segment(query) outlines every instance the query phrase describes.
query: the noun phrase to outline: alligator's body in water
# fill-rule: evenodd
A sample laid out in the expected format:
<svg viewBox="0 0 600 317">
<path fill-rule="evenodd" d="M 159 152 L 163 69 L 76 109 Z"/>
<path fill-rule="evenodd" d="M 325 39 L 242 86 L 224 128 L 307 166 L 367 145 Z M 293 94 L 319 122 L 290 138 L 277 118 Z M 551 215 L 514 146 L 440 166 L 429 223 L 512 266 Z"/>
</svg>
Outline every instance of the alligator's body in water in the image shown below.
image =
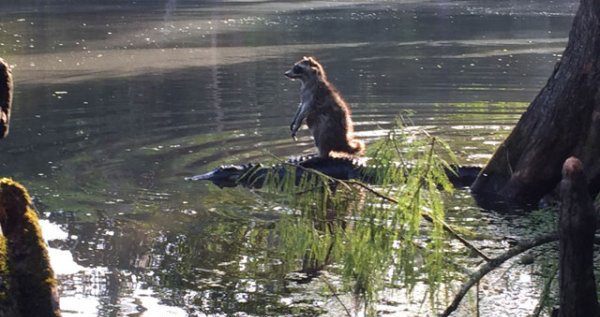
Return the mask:
<svg viewBox="0 0 600 317">
<path fill-rule="evenodd" d="M 216 185 L 220 187 L 232 187 L 241 186 L 255 188 L 259 188 L 263 186 L 266 176 L 270 172 L 274 172 L 282 177 L 290 167 L 295 168 L 297 179 L 309 169 L 316 170 L 331 177 L 343 180 L 357 179 L 367 183 L 375 183 L 376 167 L 369 166 L 359 159 L 339 158 L 299 157 L 290 159 L 284 164 L 277 164 L 268 166 L 257 163 L 253 163 L 241 165 L 231 165 L 221 166 L 209 172 L 191 177 L 185 179 L 190 180 L 204 180 L 211 181 Z M 482 168 L 473 166 L 452 166 L 452 168 L 445 171 L 454 187 L 466 187 L 471 185 Z"/>
</svg>

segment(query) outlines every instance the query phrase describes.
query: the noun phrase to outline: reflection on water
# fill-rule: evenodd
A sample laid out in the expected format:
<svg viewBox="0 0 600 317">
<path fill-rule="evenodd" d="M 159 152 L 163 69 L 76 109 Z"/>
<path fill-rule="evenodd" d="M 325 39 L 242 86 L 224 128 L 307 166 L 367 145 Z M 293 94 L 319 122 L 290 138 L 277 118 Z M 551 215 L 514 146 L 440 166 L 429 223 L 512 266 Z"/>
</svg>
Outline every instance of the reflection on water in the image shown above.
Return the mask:
<svg viewBox="0 0 600 317">
<path fill-rule="evenodd" d="M 277 240 L 266 220 L 277 219 L 277 212 L 256 203 L 252 195 L 242 190 L 220 190 L 207 184 L 185 183 L 182 177 L 203 172 L 220 164 L 263 160 L 273 154 L 284 156 L 314 151 L 307 131 L 303 131 L 297 144 L 289 137 L 288 124 L 298 100 L 298 84 L 286 80 L 281 73 L 302 55 L 315 55 L 324 63 L 332 80 L 352 105 L 357 134 L 370 141 L 382 135 L 398 113 L 410 110 L 414 123 L 448 140 L 463 164 L 483 164 L 546 80 L 565 45 L 575 2 L 467 1 L 402 2 L 368 1 L 340 2 L 317 1 L 271 2 L 116 1 L 109 5 L 97 0 L 85 1 L 77 5 L 32 1 L 0 5 L 0 55 L 13 63 L 17 87 L 11 135 L 1 146 L 0 175 L 14 177 L 28 186 L 47 222 L 43 225 L 61 282 L 62 305 L 67 315 L 129 316 L 230 314 L 267 315 L 338 315 L 341 308 L 318 283 L 299 284 L 286 279 L 287 268 L 274 251 Z M 525 234 L 508 219 L 478 212 L 470 199 L 456 197 L 452 221 L 485 230 L 481 246 L 489 248 L 503 241 L 495 238 Z M 528 275 L 518 271 L 509 278 L 522 284 L 514 291 L 500 295 L 495 286 L 485 290 L 482 313 L 501 303 L 504 311 L 495 309 L 495 316 L 531 313 L 532 302 L 525 299 L 535 292 Z M 420 304 L 409 305 L 391 286 L 380 312 L 418 314 Z M 481 228 L 482 221 L 494 226 Z"/>
</svg>

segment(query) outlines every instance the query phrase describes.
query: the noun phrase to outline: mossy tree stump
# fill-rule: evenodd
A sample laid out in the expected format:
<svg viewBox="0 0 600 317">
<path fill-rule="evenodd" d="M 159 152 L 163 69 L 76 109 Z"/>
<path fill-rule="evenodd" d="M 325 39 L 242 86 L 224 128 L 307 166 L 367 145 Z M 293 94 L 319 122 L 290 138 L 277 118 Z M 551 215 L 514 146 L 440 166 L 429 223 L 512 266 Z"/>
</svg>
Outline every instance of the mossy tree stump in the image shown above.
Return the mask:
<svg viewBox="0 0 600 317">
<path fill-rule="evenodd" d="M 40 317 L 56 317 L 61 315 L 58 303 L 57 282 L 50 264 L 48 253 L 42 235 L 37 215 L 32 205 L 32 201 L 25 188 L 19 184 L 9 179 L 3 178 L 0 182 L 0 226 L 3 233 L 0 237 L 0 316 L 25 317 L 33 316 Z"/>
<path fill-rule="evenodd" d="M 598 217 L 590 196 L 588 192 L 588 187 L 582 163 L 577 158 L 571 157 L 565 161 L 562 172 L 563 178 L 560 185 L 561 203 L 559 225 L 559 297 L 560 307 L 558 317 L 596 317 L 600 316 L 595 282 L 593 256 L 594 248 L 594 238 Z"/>
<path fill-rule="evenodd" d="M 5 137 L 8 133 L 11 109 L 12 99 L 13 82 L 10 69 L 7 63 L 0 57 L 0 139 Z"/>
</svg>

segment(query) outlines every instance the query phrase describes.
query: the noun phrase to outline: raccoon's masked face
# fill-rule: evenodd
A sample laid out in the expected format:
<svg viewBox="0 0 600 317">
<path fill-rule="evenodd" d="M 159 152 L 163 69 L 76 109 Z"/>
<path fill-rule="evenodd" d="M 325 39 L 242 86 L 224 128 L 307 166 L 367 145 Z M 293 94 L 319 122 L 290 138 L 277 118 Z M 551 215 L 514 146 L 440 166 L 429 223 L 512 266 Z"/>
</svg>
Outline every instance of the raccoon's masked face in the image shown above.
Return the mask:
<svg viewBox="0 0 600 317">
<path fill-rule="evenodd" d="M 284 73 L 285 76 L 291 79 L 299 79 L 303 81 L 310 79 L 310 78 L 318 75 L 318 69 L 313 66 L 310 58 L 304 57 L 303 59 L 294 64 L 294 65 L 291 69 Z"/>
</svg>

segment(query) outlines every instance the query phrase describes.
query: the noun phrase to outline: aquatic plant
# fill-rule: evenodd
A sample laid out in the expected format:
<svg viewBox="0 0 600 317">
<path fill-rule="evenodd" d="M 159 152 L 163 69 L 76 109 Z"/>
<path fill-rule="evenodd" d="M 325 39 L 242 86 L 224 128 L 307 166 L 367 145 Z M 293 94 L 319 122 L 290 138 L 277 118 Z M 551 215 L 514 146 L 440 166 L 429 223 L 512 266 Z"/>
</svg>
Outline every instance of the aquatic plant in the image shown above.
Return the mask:
<svg viewBox="0 0 600 317">
<path fill-rule="evenodd" d="M 369 165 L 377 167 L 377 183 L 382 185 L 375 188 L 355 180 L 339 180 L 309 169 L 299 177 L 293 172 L 299 166 L 289 164 L 289 172 L 284 175 L 269 175 L 261 196 L 275 201 L 289 212 L 276 223 L 283 258 L 292 270 L 300 264 L 302 274 L 316 274 L 327 265 L 335 263 L 344 281 L 343 286 L 354 293 L 361 301 L 369 315 L 374 315 L 377 296 L 386 284 L 399 284 L 410 292 L 418 282 L 426 282 L 431 305 L 436 305 L 439 286 L 452 279 L 446 248 L 446 232 L 458 237 L 454 230 L 444 222 L 444 195 L 451 193 L 453 188 L 448 179 L 445 171 L 455 159 L 447 144 L 441 140 L 417 129 L 406 128 L 402 121 L 398 120 L 396 128 L 391 129 L 386 137 L 370 146 Z"/>
</svg>

